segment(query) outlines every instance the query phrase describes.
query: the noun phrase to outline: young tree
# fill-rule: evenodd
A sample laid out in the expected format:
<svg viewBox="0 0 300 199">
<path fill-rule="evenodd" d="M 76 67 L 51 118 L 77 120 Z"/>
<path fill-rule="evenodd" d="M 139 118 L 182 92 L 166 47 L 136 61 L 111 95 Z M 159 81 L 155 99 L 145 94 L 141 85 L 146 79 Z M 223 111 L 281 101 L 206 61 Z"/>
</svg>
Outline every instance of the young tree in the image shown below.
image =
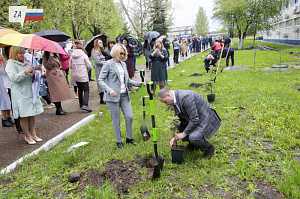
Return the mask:
<svg viewBox="0 0 300 199">
<path fill-rule="evenodd" d="M 205 35 L 209 32 L 208 25 L 208 21 L 204 8 L 200 6 L 198 10 L 198 12 L 196 16 L 195 28 L 196 34 L 201 35 Z"/>
</svg>

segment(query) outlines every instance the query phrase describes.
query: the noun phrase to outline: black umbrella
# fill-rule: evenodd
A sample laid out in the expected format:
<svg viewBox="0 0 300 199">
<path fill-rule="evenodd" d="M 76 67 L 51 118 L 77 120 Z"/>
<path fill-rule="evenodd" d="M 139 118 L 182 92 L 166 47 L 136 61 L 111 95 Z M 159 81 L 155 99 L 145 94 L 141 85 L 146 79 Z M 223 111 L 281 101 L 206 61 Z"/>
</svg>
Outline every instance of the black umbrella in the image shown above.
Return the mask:
<svg viewBox="0 0 300 199">
<path fill-rule="evenodd" d="M 91 51 L 94 47 L 94 40 L 99 39 L 101 39 L 103 43 L 103 47 L 105 45 L 107 38 L 107 36 L 100 34 L 95 36 L 94 36 L 87 41 L 85 47 L 86 52 L 87 50 L 88 56 L 89 57 L 91 57 Z"/>
<path fill-rule="evenodd" d="M 159 32 L 155 31 L 151 31 L 147 32 L 144 36 L 144 40 L 149 40 L 155 38 L 156 38 L 161 34 Z"/>
<path fill-rule="evenodd" d="M 46 30 L 44 31 L 33 33 L 34 34 L 45 38 L 56 42 L 64 42 L 71 38 L 72 37 L 67 34 L 58 30 Z"/>
</svg>

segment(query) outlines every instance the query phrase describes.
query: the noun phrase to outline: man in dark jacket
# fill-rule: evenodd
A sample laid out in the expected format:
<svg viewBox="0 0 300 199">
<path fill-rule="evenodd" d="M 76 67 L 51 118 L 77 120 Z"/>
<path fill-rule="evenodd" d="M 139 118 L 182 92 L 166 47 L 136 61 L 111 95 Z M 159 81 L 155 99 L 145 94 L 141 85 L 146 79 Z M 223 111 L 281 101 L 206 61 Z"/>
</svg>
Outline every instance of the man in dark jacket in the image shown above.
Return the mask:
<svg viewBox="0 0 300 199">
<path fill-rule="evenodd" d="M 206 45 L 206 39 L 207 38 L 203 37 L 202 42 L 202 48 L 204 52 L 206 48 L 204 47 L 206 47 L 205 43 Z"/>
<path fill-rule="evenodd" d="M 233 67 L 234 65 L 234 49 L 232 48 L 229 49 L 229 53 L 228 51 L 228 47 L 227 47 L 223 49 L 222 58 L 225 58 L 226 56 L 227 55 L 226 62 L 226 67 L 230 66 L 229 65 L 229 58 L 231 58 L 231 62 Z M 227 54 L 228 53 L 228 56 Z"/>
<path fill-rule="evenodd" d="M 224 47 L 229 47 L 231 40 L 230 38 L 225 35 L 224 38 Z"/>
<path fill-rule="evenodd" d="M 158 92 L 158 97 L 161 102 L 174 107 L 175 116 L 179 116 L 181 124 L 178 128 L 181 133 L 179 133 L 174 137 L 170 140 L 170 145 L 177 145 L 177 140 L 189 141 L 189 143 L 186 147 L 189 149 L 200 149 L 204 154 L 204 158 L 207 159 L 211 158 L 214 152 L 214 146 L 206 140 L 211 138 L 221 125 L 221 120 L 216 112 L 210 104 L 198 93 L 194 91 L 186 90 L 176 90 L 174 91 L 167 88 L 163 88 Z"/>
</svg>

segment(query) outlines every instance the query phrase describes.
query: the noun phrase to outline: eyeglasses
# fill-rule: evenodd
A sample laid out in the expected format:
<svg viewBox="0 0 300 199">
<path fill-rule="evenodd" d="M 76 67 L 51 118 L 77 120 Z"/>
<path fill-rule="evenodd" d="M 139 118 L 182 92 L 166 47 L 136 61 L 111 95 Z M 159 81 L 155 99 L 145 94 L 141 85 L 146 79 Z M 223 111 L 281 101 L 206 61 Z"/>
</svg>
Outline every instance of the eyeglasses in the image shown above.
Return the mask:
<svg viewBox="0 0 300 199">
<path fill-rule="evenodd" d="M 125 53 L 121 52 L 120 53 L 121 56 L 125 56 Z"/>
</svg>

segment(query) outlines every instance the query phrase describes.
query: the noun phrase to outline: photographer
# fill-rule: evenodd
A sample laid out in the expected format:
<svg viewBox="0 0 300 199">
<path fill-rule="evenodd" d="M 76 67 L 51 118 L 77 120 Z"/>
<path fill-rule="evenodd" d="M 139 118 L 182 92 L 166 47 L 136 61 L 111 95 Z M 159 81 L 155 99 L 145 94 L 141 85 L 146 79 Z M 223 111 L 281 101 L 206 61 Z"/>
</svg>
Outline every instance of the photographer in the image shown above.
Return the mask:
<svg viewBox="0 0 300 199">
<path fill-rule="evenodd" d="M 153 95 L 154 95 L 156 87 L 156 85 L 159 85 L 160 89 L 164 88 L 164 86 L 168 84 L 167 78 L 168 80 L 167 69 L 165 63 L 168 59 L 168 54 L 161 41 L 156 41 L 154 46 L 153 50 L 150 51 L 150 56 L 148 57 L 152 60 L 151 75 L 151 81 L 153 81 L 154 86 L 154 90 Z"/>
</svg>

